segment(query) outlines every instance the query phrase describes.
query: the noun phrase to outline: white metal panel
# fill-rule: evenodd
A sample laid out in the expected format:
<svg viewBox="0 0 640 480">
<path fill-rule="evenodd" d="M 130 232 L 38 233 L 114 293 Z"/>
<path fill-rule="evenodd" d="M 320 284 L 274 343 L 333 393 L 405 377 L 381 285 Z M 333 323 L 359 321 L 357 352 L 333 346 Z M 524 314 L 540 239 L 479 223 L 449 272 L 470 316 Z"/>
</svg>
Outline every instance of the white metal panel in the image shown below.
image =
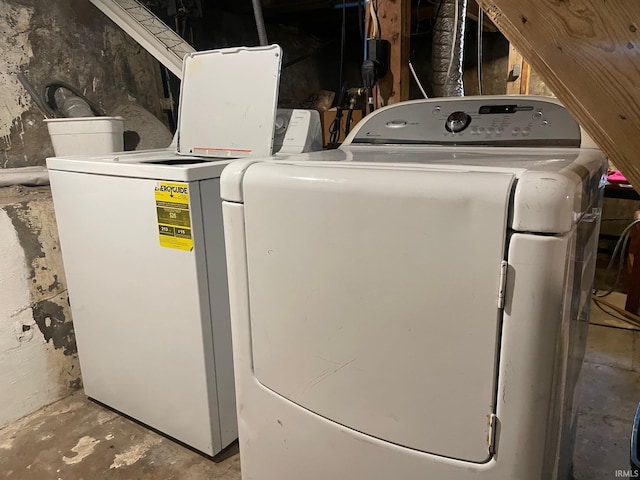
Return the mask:
<svg viewBox="0 0 640 480">
<path fill-rule="evenodd" d="M 581 192 L 582 186 L 580 178 L 573 178 L 553 172 L 535 171 L 524 173 L 518 181 L 515 194 L 512 228 L 518 231 L 557 233 L 565 233 L 571 230 L 581 213 Z"/>
<path fill-rule="evenodd" d="M 550 407 L 550 385 L 554 376 L 554 362 L 557 334 L 562 321 L 562 296 L 566 273 L 568 246 L 572 243 L 570 236 L 558 237 L 515 234 L 510 249 L 508 282 L 497 401 L 499 424 L 496 447 L 498 454 L 485 464 L 475 464 L 420 452 L 376 439 L 321 417 L 291 402 L 258 382 L 253 372 L 249 302 L 244 204 L 225 202 L 223 208 L 228 262 L 240 435 L 240 445 L 243 480 L 279 480 L 285 478 L 303 478 L 307 480 L 350 480 L 354 479 L 383 480 L 398 478 L 405 480 L 441 479 L 472 480 L 539 480 L 543 478 L 545 441 L 557 432 L 547 430 L 547 420 Z"/>
<path fill-rule="evenodd" d="M 585 215 L 571 233 L 568 243 L 567 254 L 568 267 L 565 278 L 565 292 L 562 324 L 558 338 L 558 347 L 556 351 L 556 363 L 554 367 L 554 385 L 551 412 L 549 416 L 550 435 L 555 435 L 554 442 L 550 441 L 546 452 L 554 472 L 546 476 L 553 478 L 567 478 L 571 466 L 577 426 L 578 408 L 578 381 L 585 354 L 591 307 L 592 288 L 597 256 L 598 235 L 600 223 L 599 213 Z M 600 207 L 602 202 L 598 202 L 594 207 Z"/>
<path fill-rule="evenodd" d="M 113 155 L 90 157 L 83 156 L 59 157 L 53 157 L 47 158 L 47 166 L 49 170 L 56 170 L 126 177 L 154 179 L 168 181 L 179 181 L 186 182 L 211 178 L 219 177 L 223 169 L 232 160 L 206 159 L 190 156 L 179 156 L 176 152 L 169 149 L 156 150 L 127 152 L 123 152 Z"/>
<path fill-rule="evenodd" d="M 156 181 L 55 171 L 50 171 L 51 182 L 83 378 L 86 394 L 208 454 L 215 454 L 221 447 L 217 414 L 211 412 L 217 403 L 209 311 L 207 281 L 205 274 L 202 223 L 192 221 L 195 249 L 191 251 L 163 248 L 159 244 L 154 195 Z M 198 184 L 190 184 L 192 218 L 202 217 Z"/>
<path fill-rule="evenodd" d="M 280 46 L 230 48 L 186 55 L 184 63 L 184 77 L 181 88 L 178 128 L 179 132 L 179 154 L 220 157 L 270 156 L 272 152 L 275 119 L 277 103 L 282 53 Z"/>
<path fill-rule="evenodd" d="M 249 160 L 238 160 L 231 163 L 224 169 L 220 177 L 221 191 L 221 199 L 236 202 L 243 202 L 243 189 L 242 184 L 245 171 L 251 165 L 259 161 L 258 159 L 251 159 Z"/>
<path fill-rule="evenodd" d="M 144 178 L 159 180 L 181 182 L 189 182 L 218 177 L 231 160 L 205 160 L 195 157 L 183 157 L 174 153 L 161 156 L 155 159 L 149 157 L 136 159 L 134 155 L 121 161 L 122 157 L 102 158 L 81 158 L 77 159 L 47 158 L 47 166 L 52 170 L 89 173 L 100 175 L 107 175 L 119 177 Z M 202 162 L 193 164 L 189 160 L 196 160 Z"/>
<path fill-rule="evenodd" d="M 511 235 L 509 242 L 506 298 L 502 336 L 498 414 L 502 430 L 511 432 L 507 435 L 501 434 L 498 443 L 499 456 L 507 450 L 508 460 L 519 465 L 521 471 L 531 473 L 531 478 L 556 479 L 550 473 L 555 463 L 555 457 L 547 455 L 563 426 L 551 421 L 554 401 L 554 383 L 562 372 L 561 362 L 566 352 L 562 351 L 562 334 L 564 307 L 565 298 L 565 288 L 571 265 L 569 246 L 574 242 L 575 229 L 563 236 L 548 236 L 517 233 Z"/>
<path fill-rule="evenodd" d="M 499 318 L 498 295 L 505 237 L 507 208 L 514 175 L 467 172 L 417 171 L 306 167 L 260 163 L 249 167 L 244 178 L 244 190 L 253 359 L 256 377 L 262 384 L 305 408 L 347 427 L 403 446 L 450 457 L 482 462 L 488 460 L 488 417 L 493 411 Z"/>
<path fill-rule="evenodd" d="M 220 179 L 211 179 L 199 182 L 201 199 L 203 207 L 201 220 L 204 230 L 204 246 L 206 250 L 206 259 L 211 317 L 211 330 L 216 372 L 215 377 L 217 396 L 217 413 L 219 418 L 222 447 L 225 447 L 238 438 L 238 432 L 236 412 L 234 377 L 228 290 L 222 211 L 222 204 L 220 198 Z"/>
<path fill-rule="evenodd" d="M 596 150 L 583 150 L 572 162 L 565 165 L 558 159 L 555 164 L 562 165 L 561 169 L 550 168 L 526 171 L 520 175 L 515 191 L 511 226 L 515 231 L 549 233 L 566 233 L 571 230 L 585 212 L 590 213 L 591 208 L 597 201 L 603 190 L 606 177 L 607 161 L 603 154 Z"/>
</svg>

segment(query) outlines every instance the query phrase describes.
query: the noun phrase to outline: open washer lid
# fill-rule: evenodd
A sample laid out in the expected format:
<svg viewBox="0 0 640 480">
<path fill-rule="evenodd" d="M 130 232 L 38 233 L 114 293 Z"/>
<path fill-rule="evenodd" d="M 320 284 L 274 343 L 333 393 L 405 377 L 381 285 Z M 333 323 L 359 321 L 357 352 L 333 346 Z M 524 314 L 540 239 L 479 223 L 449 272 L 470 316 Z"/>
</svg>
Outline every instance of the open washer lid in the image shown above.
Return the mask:
<svg viewBox="0 0 640 480">
<path fill-rule="evenodd" d="M 180 99 L 178 126 L 178 154 L 218 157 L 257 157 L 270 156 L 272 151 L 274 127 L 277 103 L 282 51 L 278 44 L 264 47 L 240 47 L 188 54 L 184 57 L 183 76 Z"/>
</svg>

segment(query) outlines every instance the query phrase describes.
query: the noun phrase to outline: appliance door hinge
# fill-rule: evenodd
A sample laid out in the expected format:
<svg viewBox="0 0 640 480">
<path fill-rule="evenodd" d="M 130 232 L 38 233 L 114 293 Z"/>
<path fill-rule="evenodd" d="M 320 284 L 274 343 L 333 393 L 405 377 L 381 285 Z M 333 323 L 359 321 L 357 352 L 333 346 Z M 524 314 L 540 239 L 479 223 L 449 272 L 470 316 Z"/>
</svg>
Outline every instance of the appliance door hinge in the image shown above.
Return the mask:
<svg viewBox="0 0 640 480">
<path fill-rule="evenodd" d="M 500 271 L 499 287 L 498 296 L 498 308 L 500 309 L 504 308 L 505 296 L 506 284 L 507 278 L 508 262 L 504 260 L 501 262 Z"/>
<path fill-rule="evenodd" d="M 492 413 L 489 417 L 488 446 L 490 456 L 496 454 L 495 442 L 496 432 L 497 420 L 497 416 Z"/>
</svg>

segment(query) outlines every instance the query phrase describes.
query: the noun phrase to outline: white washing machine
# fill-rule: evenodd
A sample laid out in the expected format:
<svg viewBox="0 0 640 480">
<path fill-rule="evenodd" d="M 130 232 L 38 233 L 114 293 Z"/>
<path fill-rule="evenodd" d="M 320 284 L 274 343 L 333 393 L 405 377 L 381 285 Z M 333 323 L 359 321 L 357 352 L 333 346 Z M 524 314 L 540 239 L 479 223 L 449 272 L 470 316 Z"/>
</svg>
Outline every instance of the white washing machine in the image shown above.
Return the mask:
<svg viewBox="0 0 640 480">
<path fill-rule="evenodd" d="M 237 430 L 226 271 L 219 186 L 220 172 L 236 157 L 269 156 L 274 152 L 295 153 L 322 146 L 317 111 L 276 111 L 281 55 L 279 46 L 259 48 L 238 48 L 192 54 L 185 59 L 180 108 L 178 148 L 138 152 L 117 153 L 95 158 L 49 158 L 48 164 L 85 394 L 210 456 L 218 453 L 237 438 Z"/>
<path fill-rule="evenodd" d="M 586 341 L 606 159 L 558 101 L 545 97 L 505 96 L 421 100 L 396 104 L 367 116 L 338 150 L 303 155 L 280 161 L 242 161 L 227 166 L 221 179 L 230 294 L 241 460 L 244 480 L 386 480 L 393 478 L 408 480 L 548 480 L 568 477 L 576 428 L 575 392 Z"/>
</svg>

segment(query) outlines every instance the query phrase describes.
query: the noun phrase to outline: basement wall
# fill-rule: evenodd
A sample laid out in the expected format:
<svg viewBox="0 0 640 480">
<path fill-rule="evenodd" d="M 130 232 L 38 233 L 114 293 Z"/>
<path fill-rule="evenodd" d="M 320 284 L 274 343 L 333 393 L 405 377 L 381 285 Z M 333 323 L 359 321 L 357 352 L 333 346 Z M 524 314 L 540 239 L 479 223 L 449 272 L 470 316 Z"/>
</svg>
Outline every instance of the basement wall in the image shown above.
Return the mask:
<svg viewBox="0 0 640 480">
<path fill-rule="evenodd" d="M 7 187 L 0 190 L 0 427 L 64 396 L 80 386 L 80 373 L 58 238 L 50 192 L 48 188 Z"/>
<path fill-rule="evenodd" d="M 40 92 L 49 81 L 56 79 L 69 83 L 80 89 L 109 114 L 119 113 L 125 117 L 125 129 L 129 121 L 163 127 L 164 115 L 161 107 L 160 68 L 156 60 L 123 32 L 87 0 L 5 0 L 0 2 L 0 178 L 4 169 L 45 164 L 46 158 L 54 154 L 42 112 L 38 109 L 17 79 L 16 74 L 22 70 Z M 51 194 L 48 187 L 0 187 L 0 428 L 15 420 L 65 396 L 81 386 L 81 381 L 74 334 Z M 143 148 L 166 147 L 171 139 L 170 133 L 147 140 Z"/>
<path fill-rule="evenodd" d="M 22 71 L 40 93 L 51 80 L 61 80 L 78 88 L 89 98 L 99 105 L 109 114 L 119 105 L 135 103 L 161 119 L 163 115 L 160 102 L 159 65 L 148 53 L 122 31 L 87 0 L 5 0 L 0 3 L 0 106 L 0 167 L 7 168 L 35 165 L 44 165 L 46 157 L 54 155 L 43 115 L 19 82 L 15 74 Z"/>
</svg>

